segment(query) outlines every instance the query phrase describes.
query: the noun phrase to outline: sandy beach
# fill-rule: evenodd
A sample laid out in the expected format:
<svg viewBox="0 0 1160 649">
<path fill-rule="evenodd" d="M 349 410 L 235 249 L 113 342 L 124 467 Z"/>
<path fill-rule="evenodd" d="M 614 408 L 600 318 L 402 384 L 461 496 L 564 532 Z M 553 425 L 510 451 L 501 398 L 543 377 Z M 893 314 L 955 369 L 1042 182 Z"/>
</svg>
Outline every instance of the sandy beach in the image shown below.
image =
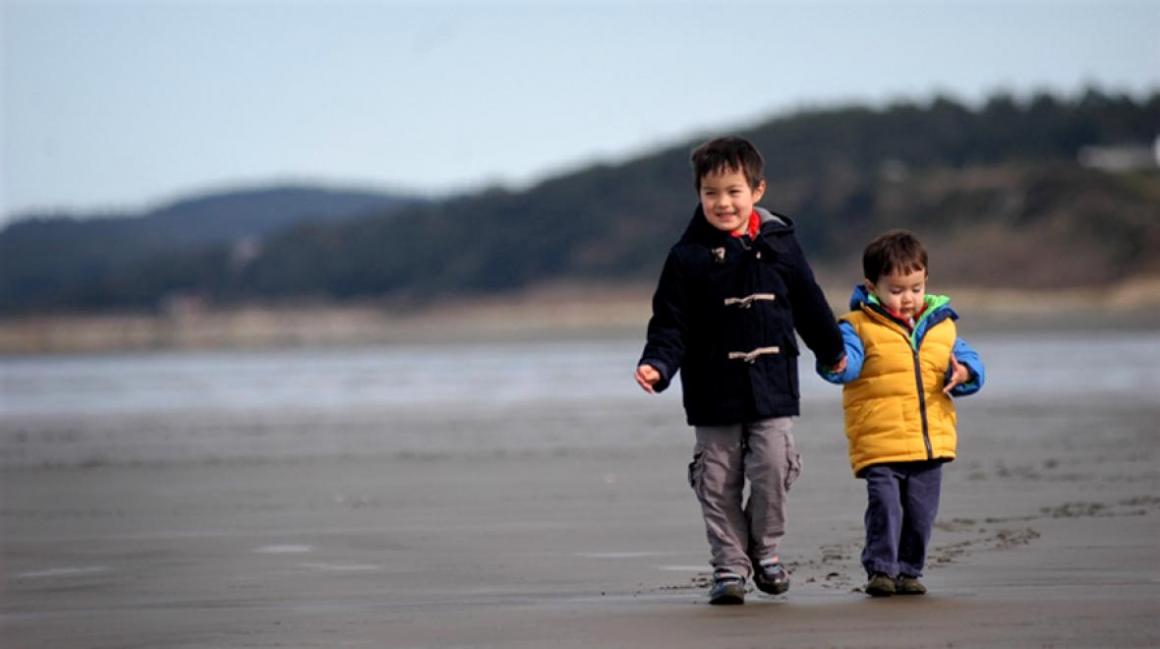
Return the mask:
<svg viewBox="0 0 1160 649">
<path fill-rule="evenodd" d="M 806 469 L 792 492 L 790 530 L 783 553 L 793 572 L 793 587 L 785 597 L 752 593 L 744 607 L 719 608 L 706 605 L 707 549 L 697 507 L 684 476 L 692 441 L 675 397 L 634 395 L 627 372 L 615 389 L 626 397 L 602 403 L 534 398 L 475 406 L 331 410 L 305 406 L 260 413 L 245 409 L 147 413 L 7 413 L 0 422 L 1 641 L 5 649 L 169 647 L 667 647 L 1160 647 L 1160 445 L 1157 373 L 1127 376 L 1132 389 L 1005 391 L 1002 376 L 1043 372 L 1064 386 L 1073 359 L 1045 358 L 1041 367 L 1019 368 L 999 358 L 1033 339 L 1015 337 L 981 343 L 995 379 L 984 394 L 960 402 L 960 459 L 948 467 L 924 597 L 872 600 L 859 591 L 863 484 L 848 473 L 837 392 L 807 391 L 796 432 Z M 1125 346 L 1155 343 L 1155 335 Z"/>
</svg>

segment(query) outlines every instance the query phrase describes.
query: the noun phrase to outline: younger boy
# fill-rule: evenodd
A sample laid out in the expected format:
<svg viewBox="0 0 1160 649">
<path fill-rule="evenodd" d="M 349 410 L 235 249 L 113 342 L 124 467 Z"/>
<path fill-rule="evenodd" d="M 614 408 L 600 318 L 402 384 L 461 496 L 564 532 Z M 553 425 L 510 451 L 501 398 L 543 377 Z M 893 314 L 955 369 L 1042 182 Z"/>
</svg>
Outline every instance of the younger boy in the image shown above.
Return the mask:
<svg viewBox="0 0 1160 649">
<path fill-rule="evenodd" d="M 701 201 L 686 230 L 667 257 L 655 294 L 646 345 L 636 371 L 636 382 L 648 393 L 663 392 L 680 369 L 685 411 L 696 435 L 693 459 L 688 468 L 689 482 L 701 502 L 715 577 L 709 596 L 711 604 L 743 604 L 746 580 L 752 575 L 758 588 L 773 595 L 786 592 L 790 580 L 777 552 L 785 531 L 787 492 L 802 467 L 791 430 L 793 416 L 799 415 L 796 329 L 821 363 L 832 366 L 843 358 L 842 340 L 831 311 L 794 236 L 791 219 L 755 206 L 766 190 L 762 158 L 752 144 L 740 138 L 718 138 L 699 147 L 692 154 L 695 183 Z M 747 478 L 750 484 L 748 503 L 743 503 L 742 491 Z"/>
<path fill-rule="evenodd" d="M 895 229 L 873 240 L 865 249 L 863 259 L 865 284 L 856 287 L 850 301 L 851 312 L 840 319 L 847 361 L 844 371 L 829 371 L 819 366 L 819 373 L 830 382 L 843 384 L 843 403 L 850 458 L 855 476 L 867 481 L 868 505 L 865 515 L 865 545 L 861 559 L 869 578 L 865 590 L 870 596 L 921 595 L 927 591 L 920 579 L 939 501 L 942 464 L 954 459 L 956 452 L 956 416 L 951 397 L 973 394 L 983 386 L 984 368 L 978 353 L 956 335 L 956 315 L 945 296 L 927 295 L 928 257 L 920 242 L 911 233 Z"/>
</svg>

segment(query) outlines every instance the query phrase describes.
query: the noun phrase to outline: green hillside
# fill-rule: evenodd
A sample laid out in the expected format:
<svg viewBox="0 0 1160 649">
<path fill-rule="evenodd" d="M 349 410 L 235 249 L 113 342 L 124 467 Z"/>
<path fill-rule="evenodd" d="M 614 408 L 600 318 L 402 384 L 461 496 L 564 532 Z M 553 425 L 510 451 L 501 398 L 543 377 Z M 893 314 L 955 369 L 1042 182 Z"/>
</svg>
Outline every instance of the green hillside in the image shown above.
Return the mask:
<svg viewBox="0 0 1160 649">
<path fill-rule="evenodd" d="M 46 310 L 84 310 L 131 304 L 142 307 L 154 304 L 172 289 L 173 278 L 191 271 L 213 274 L 234 256 L 239 247 L 303 222 L 333 224 L 362 217 L 386 218 L 392 211 L 423 203 L 412 197 L 378 192 L 330 189 L 302 186 L 277 186 L 265 188 L 217 192 L 174 202 L 140 214 L 16 214 L 15 221 L 0 232 L 0 313 Z"/>
<path fill-rule="evenodd" d="M 1000 95 L 975 111 L 942 98 L 923 105 L 897 105 L 882 110 L 854 107 L 807 112 L 773 120 L 742 132 L 766 152 L 769 186 L 764 204 L 796 218 L 802 243 L 821 268 L 855 269 L 862 245 L 873 234 L 891 227 L 914 228 L 939 252 L 938 263 L 959 284 L 1008 285 L 1014 288 L 1096 284 L 1156 270 L 1160 241 L 1160 177 L 1155 170 L 1112 174 L 1079 166 L 1076 153 L 1084 146 L 1152 142 L 1160 130 L 1160 94 L 1143 101 L 1091 93 L 1068 102 L 1043 95 L 1021 103 Z M 513 290 L 553 279 L 592 281 L 653 280 L 669 246 L 685 227 L 697 200 L 691 186 L 688 153 L 699 140 L 694 140 L 618 166 L 600 166 L 550 180 L 522 193 L 494 191 L 411 210 L 396 220 L 365 220 L 336 228 L 311 228 L 285 233 L 270 241 L 263 254 L 230 285 L 240 295 L 292 295 L 302 291 L 338 297 L 383 295 L 419 298 L 469 292 Z"/>
<path fill-rule="evenodd" d="M 763 204 L 796 219 L 801 242 L 817 267 L 845 276 L 856 272 L 861 246 L 875 233 L 894 226 L 914 229 L 934 253 L 933 271 L 946 283 L 1013 288 L 1096 286 L 1124 278 L 1160 273 L 1160 176 L 1155 167 L 1114 172 L 1080 166 L 1078 153 L 1087 146 L 1151 146 L 1160 131 L 1160 93 L 1141 99 L 1090 92 L 1067 100 L 1042 94 L 1025 100 L 1000 95 L 975 108 L 942 98 L 875 109 L 855 106 L 807 111 L 774 119 L 739 132 L 754 141 L 766 156 L 769 188 Z M 76 275 L 50 293 L 30 295 L 6 279 L 13 269 L 5 259 L 0 291 L 6 313 L 41 308 L 150 308 L 174 293 L 197 295 L 215 304 L 295 298 L 432 300 L 467 294 L 515 291 L 549 281 L 604 282 L 653 281 L 668 248 L 684 228 L 696 203 L 687 156 L 700 137 L 622 164 L 598 166 L 545 181 L 523 193 L 495 189 L 335 223 L 306 222 L 263 236 L 260 246 L 240 260 L 230 245 L 207 246 L 184 254 L 139 257 L 95 283 L 65 254 L 59 262 Z"/>
</svg>

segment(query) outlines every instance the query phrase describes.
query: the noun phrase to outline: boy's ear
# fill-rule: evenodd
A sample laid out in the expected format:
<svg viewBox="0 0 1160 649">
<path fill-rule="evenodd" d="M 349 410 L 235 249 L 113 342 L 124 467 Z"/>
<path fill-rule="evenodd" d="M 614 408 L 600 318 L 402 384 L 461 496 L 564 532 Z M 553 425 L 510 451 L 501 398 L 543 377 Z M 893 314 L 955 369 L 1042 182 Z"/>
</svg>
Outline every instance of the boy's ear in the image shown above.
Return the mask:
<svg viewBox="0 0 1160 649">
<path fill-rule="evenodd" d="M 864 285 L 866 289 L 869 293 L 873 294 L 875 290 L 875 286 L 873 282 L 867 278 L 864 278 Z"/>
<path fill-rule="evenodd" d="M 763 178 L 759 183 L 753 191 L 754 202 L 755 204 L 759 202 L 763 196 L 766 190 L 767 186 L 766 182 Z"/>
</svg>

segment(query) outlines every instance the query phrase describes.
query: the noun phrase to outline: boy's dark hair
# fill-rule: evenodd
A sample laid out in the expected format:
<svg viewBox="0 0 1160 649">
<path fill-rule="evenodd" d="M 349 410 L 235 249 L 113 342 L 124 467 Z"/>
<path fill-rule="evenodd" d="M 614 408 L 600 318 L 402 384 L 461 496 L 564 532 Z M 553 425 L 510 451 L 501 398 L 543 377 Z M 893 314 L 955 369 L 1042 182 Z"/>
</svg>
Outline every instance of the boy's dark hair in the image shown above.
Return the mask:
<svg viewBox="0 0 1160 649">
<path fill-rule="evenodd" d="M 764 179 L 763 173 L 764 161 L 757 149 L 747 140 L 737 137 L 721 137 L 707 142 L 697 147 L 692 153 L 691 160 L 694 172 L 696 191 L 700 191 L 702 179 L 710 173 L 732 170 L 737 170 L 744 174 L 751 188 L 756 189 Z"/>
<path fill-rule="evenodd" d="M 913 234 L 905 230 L 891 230 L 877 237 L 866 246 L 863 257 L 863 266 L 864 278 L 875 284 L 881 276 L 890 274 L 898 270 L 908 274 L 919 270 L 928 271 L 928 256 L 923 246 Z"/>
</svg>

